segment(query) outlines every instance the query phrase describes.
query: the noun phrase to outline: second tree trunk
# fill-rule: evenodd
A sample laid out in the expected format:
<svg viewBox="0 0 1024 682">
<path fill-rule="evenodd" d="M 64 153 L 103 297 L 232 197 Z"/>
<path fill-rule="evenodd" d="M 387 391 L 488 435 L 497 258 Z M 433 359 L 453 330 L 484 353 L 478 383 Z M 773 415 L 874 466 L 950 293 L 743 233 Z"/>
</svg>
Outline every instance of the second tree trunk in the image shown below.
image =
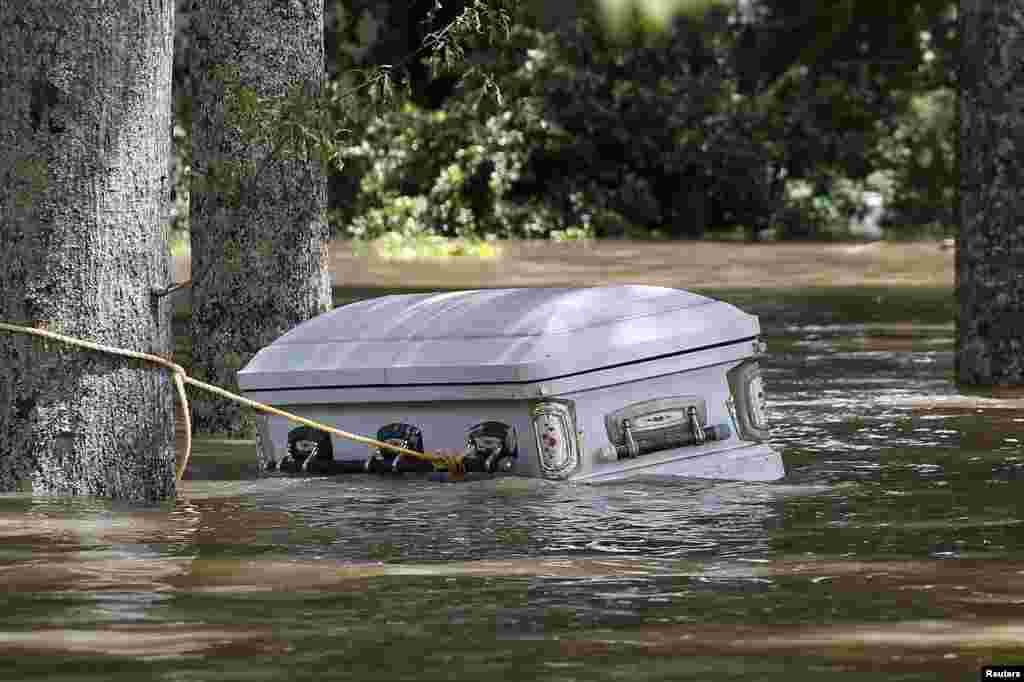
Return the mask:
<svg viewBox="0 0 1024 682">
<path fill-rule="evenodd" d="M 322 26 L 324 0 L 255 0 L 245 3 L 220 0 L 199 1 L 190 21 L 194 30 L 191 61 L 192 101 L 193 181 L 191 215 L 193 373 L 196 377 L 237 391 L 236 372 L 261 348 L 298 323 L 328 309 L 332 298 L 326 260 L 328 235 L 324 217 L 326 184 L 319 162 L 293 155 L 278 159 L 265 144 L 255 144 L 237 123 L 246 117 L 246 96 L 281 98 L 297 86 L 310 95 L 320 91 L 324 74 Z M 233 403 L 196 396 L 193 411 L 197 431 L 242 436 L 252 433 L 251 417 Z"/>
</svg>

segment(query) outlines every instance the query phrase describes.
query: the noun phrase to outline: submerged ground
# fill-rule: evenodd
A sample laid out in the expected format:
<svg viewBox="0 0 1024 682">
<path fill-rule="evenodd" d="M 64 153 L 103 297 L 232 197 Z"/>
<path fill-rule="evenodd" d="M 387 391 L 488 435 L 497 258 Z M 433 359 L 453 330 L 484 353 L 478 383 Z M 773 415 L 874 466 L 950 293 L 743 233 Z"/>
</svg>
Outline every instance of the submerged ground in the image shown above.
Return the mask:
<svg viewBox="0 0 1024 682">
<path fill-rule="evenodd" d="M 336 288 L 458 288 L 535 286 L 582 286 L 616 283 L 637 283 L 688 288 L 730 289 L 756 287 L 784 289 L 795 287 L 953 287 L 954 252 L 938 242 L 808 243 L 670 242 L 610 241 L 564 242 L 532 241 L 501 243 L 502 257 L 490 260 L 458 257 L 444 259 L 392 260 L 357 255 L 350 243 L 337 241 L 331 246 L 331 268 Z M 188 256 L 176 258 L 176 280 L 189 279 Z"/>
<path fill-rule="evenodd" d="M 621 281 L 699 288 L 760 315 L 771 352 L 766 364 L 776 445 L 786 459 L 787 479 L 771 484 L 653 479 L 593 487 L 508 479 L 450 484 L 405 478 L 256 478 L 252 443 L 201 440 L 178 501 L 156 509 L 123 508 L 105 501 L 0 495 L 0 679 L 95 680 L 667 680 L 976 680 L 981 665 L 1024 661 L 1024 450 L 1024 401 L 962 396 L 951 381 L 953 344 L 952 255 L 934 244 L 749 247 L 707 244 L 611 245 L 583 253 L 542 250 L 482 267 L 474 279 L 454 266 L 365 263 L 337 255 L 338 301 L 393 289 L 404 271 L 412 288 Z"/>
</svg>

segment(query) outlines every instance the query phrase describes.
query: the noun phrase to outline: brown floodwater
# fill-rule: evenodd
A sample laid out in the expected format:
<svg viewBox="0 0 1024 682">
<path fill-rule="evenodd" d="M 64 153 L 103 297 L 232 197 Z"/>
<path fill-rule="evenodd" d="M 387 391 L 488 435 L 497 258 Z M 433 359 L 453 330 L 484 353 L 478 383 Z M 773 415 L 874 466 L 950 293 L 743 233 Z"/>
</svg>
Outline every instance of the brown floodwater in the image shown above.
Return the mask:
<svg viewBox="0 0 1024 682">
<path fill-rule="evenodd" d="M 900 288 L 730 289 L 710 292 L 761 316 L 771 354 L 766 366 L 776 447 L 783 453 L 788 476 L 775 484 L 649 478 L 592 487 L 508 478 L 451 483 L 409 477 L 259 478 L 252 442 L 200 440 L 177 501 L 155 507 L 131 507 L 102 500 L 0 495 L 0 679 L 133 680 L 349 679 L 366 680 L 606 680 L 637 679 L 890 680 L 975 680 L 982 664 L 1024 662 L 1024 399 L 963 395 L 952 382 L 953 307 L 949 288 L 920 285 Z M 339 301 L 368 293 L 338 290 Z"/>
<path fill-rule="evenodd" d="M 805 243 L 783 242 L 753 244 L 738 242 L 664 242 L 617 240 L 554 242 L 543 240 L 501 241 L 498 259 L 480 259 L 462 256 L 408 260 L 381 258 L 372 247 L 354 248 L 352 242 L 338 241 L 331 243 L 329 265 L 336 286 L 354 288 L 465 288 L 531 286 L 584 286 L 619 283 L 637 283 L 685 288 L 746 289 L 754 287 L 783 288 L 834 287 L 953 287 L 955 251 L 938 242 Z M 191 276 L 187 252 L 174 259 L 176 281 L 185 281 Z"/>
</svg>

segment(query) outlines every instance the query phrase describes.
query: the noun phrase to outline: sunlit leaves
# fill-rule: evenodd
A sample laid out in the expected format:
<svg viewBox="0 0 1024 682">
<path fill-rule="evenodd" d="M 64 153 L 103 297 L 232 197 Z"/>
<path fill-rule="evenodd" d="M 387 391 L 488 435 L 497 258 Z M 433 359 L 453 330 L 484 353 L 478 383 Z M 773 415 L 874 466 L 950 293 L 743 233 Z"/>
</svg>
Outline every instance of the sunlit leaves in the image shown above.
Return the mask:
<svg viewBox="0 0 1024 682">
<path fill-rule="evenodd" d="M 645 32 L 663 32 L 669 29 L 673 20 L 678 16 L 683 15 L 699 16 L 715 5 L 725 4 L 725 0 L 600 0 L 604 22 L 614 37 L 625 38 L 638 29 Z"/>
</svg>

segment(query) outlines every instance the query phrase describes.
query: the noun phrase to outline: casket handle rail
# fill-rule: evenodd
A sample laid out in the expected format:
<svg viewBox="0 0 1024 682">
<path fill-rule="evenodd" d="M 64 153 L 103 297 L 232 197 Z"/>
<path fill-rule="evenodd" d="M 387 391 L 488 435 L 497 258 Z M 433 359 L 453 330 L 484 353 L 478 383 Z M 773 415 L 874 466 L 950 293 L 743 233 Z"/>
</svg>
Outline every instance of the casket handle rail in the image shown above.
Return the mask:
<svg viewBox="0 0 1024 682">
<path fill-rule="evenodd" d="M 632 427 L 627 425 L 628 420 L 623 420 L 623 430 L 626 441 L 621 444 L 613 444 L 618 459 L 630 459 L 655 452 L 683 447 L 700 445 L 710 441 L 723 441 L 731 437 L 732 431 L 727 423 L 711 426 L 700 426 L 698 432 L 704 436 L 700 440 L 691 429 L 690 435 L 664 441 L 656 446 L 640 446 L 632 435 Z"/>
<path fill-rule="evenodd" d="M 701 418 L 701 409 L 695 403 L 703 405 L 703 400 L 688 396 L 674 396 L 630 405 L 610 415 L 608 419 L 610 436 L 615 459 L 630 459 L 655 452 L 683 447 L 702 445 L 710 441 L 726 440 L 732 436 L 732 430 L 728 424 L 704 425 Z M 650 427 L 638 429 L 636 419 L 651 421 L 667 420 L 665 427 Z"/>
</svg>

